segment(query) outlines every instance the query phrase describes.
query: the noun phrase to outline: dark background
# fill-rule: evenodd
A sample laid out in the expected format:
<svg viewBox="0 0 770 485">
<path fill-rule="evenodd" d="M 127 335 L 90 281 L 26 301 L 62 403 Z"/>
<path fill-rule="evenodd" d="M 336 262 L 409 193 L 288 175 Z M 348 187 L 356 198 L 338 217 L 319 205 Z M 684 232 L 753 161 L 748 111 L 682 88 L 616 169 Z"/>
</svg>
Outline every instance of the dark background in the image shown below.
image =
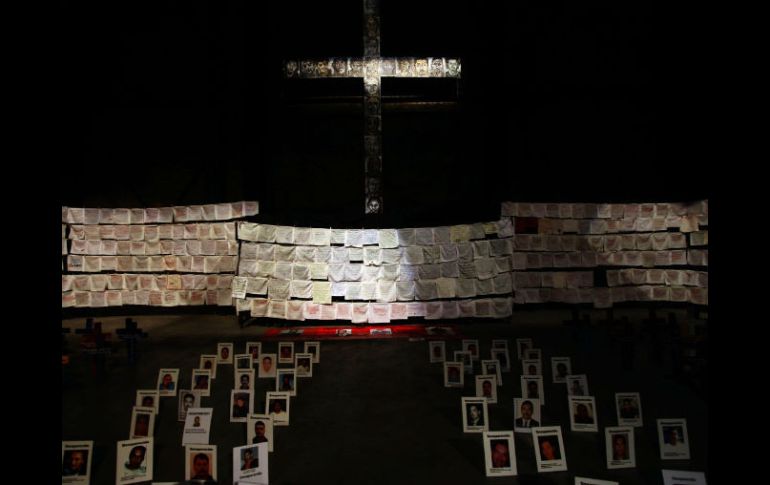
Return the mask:
<svg viewBox="0 0 770 485">
<path fill-rule="evenodd" d="M 62 205 L 78 206 L 131 207 L 208 203 L 248 199 L 260 201 L 260 221 L 294 225 L 401 227 L 486 221 L 498 218 L 500 201 L 683 201 L 709 197 L 705 167 L 713 140 L 706 131 L 710 103 L 705 95 L 705 49 L 698 30 L 699 11 L 652 2 L 596 2 L 568 5 L 544 5 L 540 2 L 386 0 L 381 7 L 381 55 L 461 57 L 464 69 L 461 81 L 384 79 L 383 132 L 385 215 L 369 222 L 363 218 L 363 148 L 360 80 L 283 80 L 282 61 L 292 58 L 362 55 L 362 0 L 284 2 L 62 2 L 65 33 L 52 44 L 61 61 L 60 125 L 65 133 L 60 181 Z"/>
</svg>

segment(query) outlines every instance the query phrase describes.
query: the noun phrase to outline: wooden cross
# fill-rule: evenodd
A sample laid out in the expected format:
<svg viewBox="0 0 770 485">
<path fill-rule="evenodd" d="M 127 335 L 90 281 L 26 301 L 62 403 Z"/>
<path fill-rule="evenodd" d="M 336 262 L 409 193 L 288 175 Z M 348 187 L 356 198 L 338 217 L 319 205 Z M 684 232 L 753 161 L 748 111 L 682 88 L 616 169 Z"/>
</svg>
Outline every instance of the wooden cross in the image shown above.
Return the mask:
<svg viewBox="0 0 770 485">
<path fill-rule="evenodd" d="M 380 53 L 380 21 L 378 0 L 363 0 L 364 4 L 363 28 L 364 34 L 364 57 L 330 58 L 318 60 L 290 60 L 285 62 L 285 74 L 287 78 L 363 78 L 365 89 L 364 99 L 365 207 L 365 214 L 383 214 L 382 176 L 383 172 L 381 102 L 381 77 L 434 78 L 460 78 L 461 70 L 460 59 L 436 57 L 413 58 L 381 58 Z"/>
<path fill-rule="evenodd" d="M 130 364 L 134 364 L 136 360 L 138 342 L 140 339 L 148 337 L 148 333 L 138 328 L 138 323 L 130 318 L 125 318 L 125 325 L 123 329 L 117 329 L 116 332 L 120 339 L 126 341 L 128 361 Z"/>
</svg>

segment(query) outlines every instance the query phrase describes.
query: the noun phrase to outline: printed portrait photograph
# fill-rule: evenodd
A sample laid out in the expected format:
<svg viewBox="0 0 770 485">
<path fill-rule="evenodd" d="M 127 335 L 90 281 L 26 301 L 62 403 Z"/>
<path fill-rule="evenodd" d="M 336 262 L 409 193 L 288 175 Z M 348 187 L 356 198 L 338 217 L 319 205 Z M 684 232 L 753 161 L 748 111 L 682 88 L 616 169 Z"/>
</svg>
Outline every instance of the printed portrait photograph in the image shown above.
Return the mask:
<svg viewBox="0 0 770 485">
<path fill-rule="evenodd" d="M 294 362 L 294 342 L 279 342 L 278 347 L 278 352 L 279 358 L 278 363 L 288 363 L 290 364 Z"/>
<path fill-rule="evenodd" d="M 153 479 L 153 438 L 141 438 L 121 441 L 117 441 L 116 474 L 116 483 L 122 484 L 131 484 L 145 482 Z"/>
<path fill-rule="evenodd" d="M 237 354 L 235 357 L 235 369 L 252 369 L 252 358 L 250 354 Z"/>
<path fill-rule="evenodd" d="M 487 415 L 487 404 L 486 399 L 462 397 L 461 402 L 463 432 L 482 432 L 488 430 Z"/>
<path fill-rule="evenodd" d="M 499 431 L 491 432 L 487 431 L 483 433 L 483 439 L 485 455 L 486 476 L 514 476 L 517 472 L 513 433 L 512 431 Z"/>
<path fill-rule="evenodd" d="M 276 354 L 272 353 L 264 353 L 260 355 L 260 359 L 258 369 L 258 378 L 275 378 L 277 365 L 276 358 Z"/>
<path fill-rule="evenodd" d="M 195 481 L 216 481 L 216 469 L 217 461 L 215 445 L 188 445 L 185 447 L 186 459 L 186 466 L 185 479 Z"/>
<path fill-rule="evenodd" d="M 570 411 L 571 431 L 598 431 L 597 421 L 595 413 L 595 403 L 593 397 L 568 396 L 568 400 Z"/>
<path fill-rule="evenodd" d="M 211 369 L 192 369 L 192 375 L 191 380 L 193 389 L 197 392 L 202 396 L 210 396 L 211 382 L 212 379 L 211 374 Z"/>
<path fill-rule="evenodd" d="M 429 341 L 429 355 L 430 363 L 436 363 L 445 361 L 445 341 Z"/>
<path fill-rule="evenodd" d="M 138 407 L 134 405 L 132 412 L 132 416 L 130 438 L 138 438 L 149 437 L 153 435 L 155 413 L 153 408 Z"/>
<path fill-rule="evenodd" d="M 247 391 L 231 390 L 231 405 L 230 422 L 246 422 L 248 414 L 252 413 L 253 403 L 251 391 Z"/>
<path fill-rule="evenodd" d="M 500 366 L 499 360 L 481 360 L 481 370 L 483 374 L 494 374 L 497 378 L 497 386 L 502 386 L 502 372 Z"/>
<path fill-rule="evenodd" d="M 266 392 L 266 406 L 267 414 L 272 417 L 274 426 L 288 426 L 290 418 L 290 396 L 285 392 Z"/>
<path fill-rule="evenodd" d="M 313 364 L 318 364 L 320 361 L 320 342 L 316 341 L 306 341 L 304 345 L 304 352 L 313 355 Z"/>
<path fill-rule="evenodd" d="M 631 468 L 635 467 L 634 433 L 632 427 L 622 426 L 624 427 L 609 427 L 605 428 L 605 437 L 607 465 L 607 469 L 627 468 Z"/>
<path fill-rule="evenodd" d="M 462 362 L 444 362 L 444 387 L 458 387 L 462 388 L 464 385 L 464 375 Z"/>
<path fill-rule="evenodd" d="M 252 414 L 248 416 L 247 427 L 247 443 L 251 444 L 268 443 L 268 449 L 271 453 L 273 450 L 273 426 L 272 417 L 266 414 Z"/>
<path fill-rule="evenodd" d="M 580 375 L 570 375 L 566 377 L 567 391 L 569 396 L 584 396 L 589 395 L 589 391 L 587 381 L 587 377 L 584 373 Z"/>
<path fill-rule="evenodd" d="M 542 368 L 541 361 L 536 359 L 522 359 L 522 374 L 528 376 L 542 376 Z"/>
<path fill-rule="evenodd" d="M 490 352 L 491 359 L 499 361 L 502 372 L 511 372 L 510 364 L 509 355 L 508 349 L 497 349 L 493 348 Z"/>
<path fill-rule="evenodd" d="M 567 466 L 560 426 L 550 426 L 548 427 L 532 428 L 532 435 L 538 472 L 567 471 Z"/>
<path fill-rule="evenodd" d="M 176 384 L 178 380 L 179 369 L 160 369 L 158 374 L 157 387 L 160 396 L 176 396 L 177 392 Z"/>
<path fill-rule="evenodd" d="M 479 360 L 479 345 L 478 340 L 474 339 L 462 339 L 462 350 L 470 352 L 472 360 Z"/>
<path fill-rule="evenodd" d="M 470 351 L 454 351 L 454 361 L 458 361 L 463 362 L 464 373 L 469 374 L 473 374 L 473 362 Z"/>
<path fill-rule="evenodd" d="M 312 377 L 313 371 L 312 354 L 306 353 L 295 353 L 295 368 L 297 377 Z"/>
<path fill-rule="evenodd" d="M 159 396 L 159 390 L 137 390 L 136 395 L 136 400 L 135 404 L 136 406 L 153 408 L 156 415 L 158 414 Z"/>
<path fill-rule="evenodd" d="M 686 419 L 658 419 L 657 424 L 660 450 L 661 452 L 661 458 L 666 460 L 689 459 L 690 457 L 689 441 L 687 433 Z"/>
<path fill-rule="evenodd" d="M 515 432 L 530 433 L 532 428 L 541 426 L 541 411 L 539 399 L 521 398 L 514 398 L 514 428 Z"/>
<path fill-rule="evenodd" d="M 189 390 L 180 390 L 178 397 L 178 421 L 185 422 L 188 409 L 198 407 L 198 394 Z"/>
<path fill-rule="evenodd" d="M 253 364 L 258 364 L 259 360 L 258 359 L 260 355 L 261 351 L 261 342 L 255 341 L 250 341 L 246 343 L 246 353 L 250 355 Z"/>
<path fill-rule="evenodd" d="M 211 371 L 211 379 L 216 379 L 217 363 L 217 355 L 213 354 L 207 354 L 205 355 L 201 355 L 200 360 L 199 368 L 202 369 Z"/>
<path fill-rule="evenodd" d="M 527 376 L 521 376 L 520 380 L 522 397 L 530 399 L 539 399 L 542 406 L 545 405 L 544 398 L 542 376 L 531 377 Z"/>
<path fill-rule="evenodd" d="M 297 389 L 296 374 L 295 369 L 279 369 L 277 370 L 276 381 L 276 390 L 280 392 L 288 392 L 290 396 L 296 396 Z"/>
<path fill-rule="evenodd" d="M 616 393 L 615 396 L 618 425 L 627 425 L 637 427 L 643 426 L 642 412 L 640 394 L 638 393 Z"/>
<path fill-rule="evenodd" d="M 91 465 L 91 458 L 93 446 L 93 441 L 62 441 L 62 484 L 89 484 Z"/>
<path fill-rule="evenodd" d="M 497 402 L 497 384 L 496 375 L 488 374 L 486 375 L 479 375 L 475 376 L 476 392 L 476 396 L 485 398 L 488 404 L 493 404 Z"/>
<path fill-rule="evenodd" d="M 235 390 L 254 390 L 254 370 L 252 369 L 247 370 L 243 369 L 235 371 Z"/>
<path fill-rule="evenodd" d="M 551 368 L 553 379 L 552 378 L 553 383 L 565 383 L 567 376 L 572 374 L 571 369 L 571 359 L 568 357 L 551 357 Z"/>
<path fill-rule="evenodd" d="M 228 364 L 233 364 L 233 343 L 217 343 L 217 365 Z"/>
</svg>

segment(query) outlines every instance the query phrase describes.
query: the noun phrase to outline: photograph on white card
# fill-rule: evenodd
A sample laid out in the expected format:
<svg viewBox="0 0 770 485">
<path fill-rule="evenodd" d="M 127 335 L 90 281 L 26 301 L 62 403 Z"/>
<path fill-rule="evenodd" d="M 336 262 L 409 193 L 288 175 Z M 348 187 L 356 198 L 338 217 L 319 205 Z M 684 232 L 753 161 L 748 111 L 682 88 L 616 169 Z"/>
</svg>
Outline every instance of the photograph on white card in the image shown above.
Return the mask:
<svg viewBox="0 0 770 485">
<path fill-rule="evenodd" d="M 125 485 L 149 481 L 153 479 L 153 437 L 142 438 L 117 441 L 116 476 L 115 484 Z"/>
<path fill-rule="evenodd" d="M 513 431 L 486 431 L 482 434 L 484 450 L 486 476 L 490 477 L 495 476 L 513 476 L 517 475 L 517 470 Z"/>
<path fill-rule="evenodd" d="M 640 394 L 637 392 L 622 392 L 615 394 L 617 417 L 619 426 L 630 426 L 639 427 L 643 426 L 643 418 Z"/>
<path fill-rule="evenodd" d="M 533 398 L 514 398 L 513 402 L 514 408 L 514 431 L 524 433 L 531 433 L 532 428 L 539 427 L 542 425 L 541 414 L 541 404 L 539 399 Z"/>
<path fill-rule="evenodd" d="M 527 350 L 533 347 L 533 342 L 532 338 L 516 338 L 516 346 L 517 356 L 518 360 L 522 360 L 527 357 L 524 355 Z"/>
<path fill-rule="evenodd" d="M 235 377 L 234 381 L 236 390 L 254 390 L 255 386 L 254 377 L 255 373 L 254 369 L 235 369 Z"/>
<path fill-rule="evenodd" d="M 493 374 L 484 374 L 475 376 L 476 396 L 486 398 L 488 404 L 493 404 L 497 403 L 497 377 Z"/>
<path fill-rule="evenodd" d="M 464 351 L 454 351 L 454 361 L 459 361 L 463 362 L 464 366 L 464 372 L 467 374 L 473 374 L 473 364 L 471 352 L 462 350 Z"/>
<path fill-rule="evenodd" d="M 239 369 L 252 369 L 252 356 L 247 353 L 242 354 L 236 354 L 234 357 L 234 369 L 238 370 Z"/>
<path fill-rule="evenodd" d="M 135 406 L 148 407 L 153 408 L 156 415 L 158 414 L 159 404 L 159 391 L 157 390 L 147 389 L 149 390 L 136 390 L 136 397 Z"/>
<path fill-rule="evenodd" d="M 163 368 L 159 370 L 157 382 L 157 388 L 161 397 L 168 396 L 176 396 L 177 392 L 177 385 L 179 372 L 178 368 Z"/>
<path fill-rule="evenodd" d="M 595 400 L 593 396 L 568 396 L 568 400 L 570 416 L 571 431 L 576 432 L 598 432 L 598 420 L 596 414 Z"/>
<path fill-rule="evenodd" d="M 636 465 L 635 451 L 634 428 L 629 426 L 621 426 L 617 427 L 605 427 L 606 457 L 608 469 L 628 468 L 634 468 Z"/>
<path fill-rule="evenodd" d="M 533 376 L 542 375 L 542 362 L 537 359 L 524 359 L 521 361 L 522 365 L 522 371 L 523 375 L 529 376 Z"/>
<path fill-rule="evenodd" d="M 210 396 L 212 381 L 212 369 L 193 369 L 191 381 L 193 390 L 199 393 L 200 396 Z"/>
<path fill-rule="evenodd" d="M 234 484 L 257 484 L 266 485 L 269 483 L 268 466 L 268 443 L 261 443 L 259 444 L 250 444 L 243 446 L 233 448 L 233 480 Z"/>
<path fill-rule="evenodd" d="M 704 472 L 673 470 L 661 470 L 663 479 L 663 485 L 707 485 L 706 477 Z"/>
<path fill-rule="evenodd" d="M 509 351 L 506 347 L 505 349 L 499 348 L 492 348 L 490 351 L 490 358 L 493 360 L 498 360 L 500 363 L 500 367 L 502 372 L 510 372 L 511 370 L 509 354 Z"/>
<path fill-rule="evenodd" d="M 295 361 L 296 377 L 312 377 L 313 373 L 313 355 L 309 353 L 301 352 L 303 353 L 295 353 Z"/>
<path fill-rule="evenodd" d="M 461 405 L 463 432 L 478 433 L 488 430 L 488 409 L 486 399 L 475 397 L 461 397 Z"/>
<path fill-rule="evenodd" d="M 259 357 L 261 353 L 261 342 L 257 341 L 248 341 L 246 344 L 246 353 L 250 355 L 251 357 L 252 364 L 258 364 L 259 360 Z"/>
<path fill-rule="evenodd" d="M 579 374 L 575 375 L 569 375 L 566 377 L 567 391 L 569 396 L 586 396 L 590 394 L 587 381 L 587 375 L 583 374 Z"/>
<path fill-rule="evenodd" d="M 279 358 L 278 363 L 285 363 L 294 364 L 294 342 L 278 342 L 278 352 Z"/>
<path fill-rule="evenodd" d="M 545 405 L 542 376 L 521 376 L 520 380 L 522 397 L 530 399 L 540 399 L 541 405 Z"/>
<path fill-rule="evenodd" d="M 267 414 L 251 414 L 248 416 L 247 427 L 247 443 L 251 444 L 268 443 L 268 451 L 273 452 L 273 420 L 271 416 Z"/>
<path fill-rule="evenodd" d="M 194 481 L 194 483 L 215 482 L 217 475 L 217 454 L 216 445 L 201 444 L 199 445 L 189 445 L 185 446 L 185 480 Z"/>
<path fill-rule="evenodd" d="M 464 378 L 463 363 L 459 361 L 454 362 L 444 361 L 444 387 L 455 387 L 464 388 Z"/>
<path fill-rule="evenodd" d="M 497 386 L 502 386 L 502 373 L 500 363 L 497 359 L 490 360 L 481 360 L 481 372 L 484 374 L 491 374 L 496 375 L 497 379 Z"/>
<path fill-rule="evenodd" d="M 320 361 L 320 342 L 316 341 L 306 341 L 304 344 L 304 353 L 310 353 L 313 357 L 313 364 L 318 364 Z"/>
<path fill-rule="evenodd" d="M 469 351 L 473 360 L 479 360 L 479 344 L 477 339 L 462 339 L 462 351 Z"/>
<path fill-rule="evenodd" d="M 258 369 L 258 378 L 275 378 L 277 365 L 275 353 L 264 353 L 260 355 L 260 359 Z"/>
<path fill-rule="evenodd" d="M 288 392 L 272 392 L 270 391 L 266 393 L 266 411 L 273 419 L 274 426 L 288 426 L 290 422 L 290 396 Z"/>
<path fill-rule="evenodd" d="M 62 441 L 62 484 L 71 484 L 88 485 L 90 479 L 93 450 L 93 441 Z"/>
<path fill-rule="evenodd" d="M 690 454 L 689 439 L 687 431 L 686 419 L 657 419 L 657 426 L 661 460 L 690 460 Z"/>
<path fill-rule="evenodd" d="M 550 427 L 540 427 L 532 429 L 533 441 L 538 472 L 567 471 L 567 466 L 566 455 L 564 450 L 562 434 L 560 426 L 552 426 Z"/>
<path fill-rule="evenodd" d="M 252 391 L 231 390 L 230 411 L 230 422 L 246 422 L 248 415 L 252 413 L 253 409 L 253 396 L 254 392 Z"/>
<path fill-rule="evenodd" d="M 551 369 L 553 378 L 552 383 L 566 383 L 566 377 L 572 373 L 571 368 L 571 357 L 551 357 Z"/>
<path fill-rule="evenodd" d="M 233 364 L 233 343 L 217 343 L 217 365 L 228 364 Z"/>
<path fill-rule="evenodd" d="M 217 354 L 204 354 L 200 356 L 200 360 L 199 369 L 207 369 L 211 370 L 211 379 L 216 379 L 217 371 Z"/>
<path fill-rule="evenodd" d="M 429 341 L 429 359 L 430 363 L 438 363 L 446 361 L 446 346 L 445 341 Z"/>
<path fill-rule="evenodd" d="M 287 392 L 291 396 L 296 396 L 297 389 L 296 368 L 278 368 L 276 375 L 276 390 L 280 392 Z"/>
<path fill-rule="evenodd" d="M 492 342 L 491 348 L 496 349 L 505 348 L 503 349 L 508 349 L 508 340 L 506 339 L 493 339 Z"/>
<path fill-rule="evenodd" d="M 196 391 L 179 389 L 178 398 L 178 421 L 183 422 L 186 420 L 187 411 L 192 408 L 199 407 L 201 399 L 201 394 Z"/>
<path fill-rule="evenodd" d="M 574 485 L 619 485 L 619 482 L 581 477 L 574 477 Z"/>
<path fill-rule="evenodd" d="M 188 408 L 183 431 L 182 445 L 195 444 L 208 444 L 210 433 L 213 408 L 197 408 Z"/>
</svg>

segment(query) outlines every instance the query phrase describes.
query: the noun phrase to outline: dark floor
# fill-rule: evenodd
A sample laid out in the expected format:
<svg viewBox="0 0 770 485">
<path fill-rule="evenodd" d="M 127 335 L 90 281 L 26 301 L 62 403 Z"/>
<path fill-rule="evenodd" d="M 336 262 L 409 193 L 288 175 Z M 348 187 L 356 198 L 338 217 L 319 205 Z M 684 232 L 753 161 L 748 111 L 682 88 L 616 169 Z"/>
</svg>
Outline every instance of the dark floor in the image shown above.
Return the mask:
<svg viewBox="0 0 770 485">
<path fill-rule="evenodd" d="M 479 338 L 482 358 L 488 356 L 492 338 L 507 338 L 513 352 L 516 337 L 531 337 L 543 353 L 546 405 L 543 409 L 543 425 L 561 425 L 564 436 L 568 471 L 537 474 L 531 437 L 516 433 L 517 477 L 485 478 L 481 435 L 462 433 L 460 397 L 475 395 L 472 380 L 467 378 L 464 390 L 443 388 L 442 364 L 430 364 L 426 340 L 324 340 L 321 344 L 321 363 L 314 367 L 314 377 L 301 379 L 291 405 L 291 426 L 275 428 L 275 451 L 270 454 L 270 484 L 465 483 L 574 484 L 574 476 L 620 481 L 623 485 L 662 484 L 661 468 L 707 471 L 708 447 L 707 403 L 688 382 L 671 378 L 670 342 L 663 339 L 660 363 L 649 337 L 644 338 L 640 323 L 646 312 L 629 309 L 614 316 L 628 315 L 635 330 L 633 368 L 623 370 L 620 340 L 612 338 L 606 327 L 594 324 L 575 334 L 561 323 L 570 316 L 567 311 L 517 311 L 513 323 L 471 322 L 457 326 L 465 338 Z M 88 358 L 78 352 L 76 335 L 67 337 L 73 363 L 63 368 L 62 440 L 94 439 L 93 485 L 113 484 L 115 475 L 116 441 L 128 439 L 131 414 L 136 389 L 154 388 L 159 367 L 180 367 L 180 388 L 189 388 L 191 369 L 197 366 L 201 353 L 215 353 L 217 342 L 232 341 L 241 353 L 247 340 L 258 340 L 265 327 L 239 328 L 234 316 L 137 316 L 140 326 L 150 332 L 150 338 L 141 344 L 141 357 L 137 367 L 129 367 L 122 344 L 109 359 L 103 378 L 92 377 Z M 645 426 L 636 430 L 636 469 L 606 470 L 603 428 L 616 425 L 614 392 L 641 392 Z M 232 367 L 220 366 L 210 398 L 203 398 L 204 406 L 215 408 L 210 442 L 218 446 L 218 483 L 232 484 L 232 448 L 246 443 L 245 424 L 228 422 L 229 392 L 233 384 Z M 550 356 L 571 356 L 573 373 L 587 373 L 591 393 L 596 397 L 599 419 L 599 433 L 570 433 L 565 385 L 550 384 Z M 162 398 L 155 433 L 155 481 L 181 481 L 184 476 L 184 456 L 181 444 L 182 424 L 176 420 L 177 398 Z M 662 462 L 659 457 L 655 418 L 687 418 L 692 460 Z M 519 395 L 519 368 L 514 366 L 512 373 L 504 373 L 497 404 L 489 405 L 491 430 L 513 429 L 513 398 Z M 274 388 L 273 380 L 257 379 L 256 412 L 264 409 L 264 392 Z M 107 332 L 123 325 L 123 318 L 101 318 Z M 263 352 L 277 352 L 277 340 L 263 341 Z M 462 347 L 459 339 L 447 340 L 447 354 Z M 83 319 L 63 321 L 63 326 L 83 327 Z"/>
</svg>

